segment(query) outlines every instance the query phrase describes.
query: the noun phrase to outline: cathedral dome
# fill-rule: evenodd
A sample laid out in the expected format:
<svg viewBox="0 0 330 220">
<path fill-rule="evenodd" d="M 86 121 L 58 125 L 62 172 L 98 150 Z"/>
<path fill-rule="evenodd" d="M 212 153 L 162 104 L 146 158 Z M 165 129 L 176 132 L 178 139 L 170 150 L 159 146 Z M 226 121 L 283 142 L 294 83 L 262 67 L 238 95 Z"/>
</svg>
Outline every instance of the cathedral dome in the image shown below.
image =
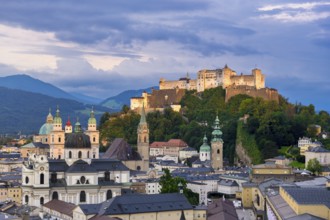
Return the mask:
<svg viewBox="0 0 330 220">
<path fill-rule="evenodd" d="M 46 123 L 42 125 L 39 131 L 39 135 L 47 135 L 52 131 L 53 127 L 53 125 L 49 123 Z"/>
<path fill-rule="evenodd" d="M 87 135 L 83 133 L 70 133 L 72 134 L 67 134 L 65 144 L 65 148 L 91 148 L 91 146 L 90 137 Z"/>
</svg>

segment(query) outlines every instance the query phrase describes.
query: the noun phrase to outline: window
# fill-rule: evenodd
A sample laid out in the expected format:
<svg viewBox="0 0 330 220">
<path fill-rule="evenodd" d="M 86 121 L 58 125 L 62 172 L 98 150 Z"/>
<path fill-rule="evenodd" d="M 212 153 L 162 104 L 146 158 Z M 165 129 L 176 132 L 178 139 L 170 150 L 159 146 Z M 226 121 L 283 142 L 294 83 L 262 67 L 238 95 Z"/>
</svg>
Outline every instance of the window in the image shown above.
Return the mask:
<svg viewBox="0 0 330 220">
<path fill-rule="evenodd" d="M 148 142 L 147 141 L 146 135 L 144 138 L 144 143 Z"/>
<path fill-rule="evenodd" d="M 96 138 L 94 136 L 93 138 L 93 142 L 96 142 Z"/>
<path fill-rule="evenodd" d="M 96 158 L 95 154 L 94 152 L 93 156 L 94 160 Z"/>
<path fill-rule="evenodd" d="M 25 203 L 28 204 L 29 202 L 29 196 L 27 195 L 25 195 Z"/>
<path fill-rule="evenodd" d="M 106 194 L 106 200 L 108 200 L 112 198 L 112 190 L 108 190 Z"/>
<path fill-rule="evenodd" d="M 44 184 L 44 174 L 42 174 L 44 173 L 40 174 L 40 184 Z"/>
<path fill-rule="evenodd" d="M 29 177 L 26 176 L 25 179 L 25 183 L 28 184 L 29 182 Z"/>
<path fill-rule="evenodd" d="M 70 160 L 72 157 L 72 153 L 73 152 L 69 151 L 69 156 Z"/>
<path fill-rule="evenodd" d="M 82 152 L 80 150 L 78 153 L 78 158 L 82 158 Z"/>
<path fill-rule="evenodd" d="M 58 159 L 61 159 L 61 155 L 58 155 Z"/>
<path fill-rule="evenodd" d="M 58 142 L 61 142 L 61 137 L 59 137 L 58 140 Z"/>
<path fill-rule="evenodd" d="M 56 191 L 54 191 L 52 195 L 52 199 L 54 200 L 54 199 L 58 200 L 58 192 Z"/>
<path fill-rule="evenodd" d="M 220 154 L 220 150 L 218 148 L 217 153 L 218 154 Z"/>
<path fill-rule="evenodd" d="M 141 169 L 141 167 L 139 166 L 137 166 L 137 170 L 140 171 Z"/>
<path fill-rule="evenodd" d="M 86 179 L 83 175 L 80 179 L 80 181 L 83 185 L 84 183 L 85 185 Z"/>
<path fill-rule="evenodd" d="M 104 173 L 104 177 L 105 181 L 110 181 L 110 173 L 111 172 L 107 171 Z"/>
<path fill-rule="evenodd" d="M 44 198 L 42 196 L 40 199 L 40 205 L 43 205 L 44 203 Z"/>
<path fill-rule="evenodd" d="M 80 194 L 80 202 L 86 202 L 86 195 L 85 191 L 81 191 Z"/>
<path fill-rule="evenodd" d="M 89 158 L 90 152 L 88 150 L 87 154 L 87 158 Z"/>
</svg>

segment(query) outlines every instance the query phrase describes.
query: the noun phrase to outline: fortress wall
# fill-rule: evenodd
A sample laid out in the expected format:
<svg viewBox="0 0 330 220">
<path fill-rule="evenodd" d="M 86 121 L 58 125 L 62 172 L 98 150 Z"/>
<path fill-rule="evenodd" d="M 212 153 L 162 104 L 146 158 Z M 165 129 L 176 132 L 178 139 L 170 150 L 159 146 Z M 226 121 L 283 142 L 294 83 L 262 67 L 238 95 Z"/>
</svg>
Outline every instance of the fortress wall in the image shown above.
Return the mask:
<svg viewBox="0 0 330 220">
<path fill-rule="evenodd" d="M 225 97 L 226 102 L 232 97 L 240 94 L 244 94 L 255 98 L 258 97 L 262 98 L 269 101 L 272 100 L 277 102 L 278 104 L 279 100 L 279 95 L 277 90 L 268 88 L 257 89 L 253 87 L 247 86 L 231 86 L 226 89 L 226 99 Z"/>
</svg>

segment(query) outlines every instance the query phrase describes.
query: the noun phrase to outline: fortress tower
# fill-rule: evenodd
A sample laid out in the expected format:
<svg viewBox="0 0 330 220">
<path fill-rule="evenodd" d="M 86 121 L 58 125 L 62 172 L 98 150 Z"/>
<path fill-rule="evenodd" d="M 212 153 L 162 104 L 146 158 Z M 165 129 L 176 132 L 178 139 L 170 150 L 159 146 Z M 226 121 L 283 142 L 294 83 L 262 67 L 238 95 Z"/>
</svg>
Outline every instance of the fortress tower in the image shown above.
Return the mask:
<svg viewBox="0 0 330 220">
<path fill-rule="evenodd" d="M 265 78 L 264 74 L 262 74 L 261 70 L 256 68 L 252 70 L 252 75 L 254 76 L 255 82 L 255 88 L 258 89 L 265 88 Z"/>
<path fill-rule="evenodd" d="M 220 129 L 220 125 L 218 116 L 217 116 L 214 123 L 214 129 L 212 133 L 211 148 L 212 149 L 211 156 L 211 164 L 213 169 L 218 170 L 223 168 L 223 141 L 221 137 L 222 136 L 222 132 Z"/>
</svg>

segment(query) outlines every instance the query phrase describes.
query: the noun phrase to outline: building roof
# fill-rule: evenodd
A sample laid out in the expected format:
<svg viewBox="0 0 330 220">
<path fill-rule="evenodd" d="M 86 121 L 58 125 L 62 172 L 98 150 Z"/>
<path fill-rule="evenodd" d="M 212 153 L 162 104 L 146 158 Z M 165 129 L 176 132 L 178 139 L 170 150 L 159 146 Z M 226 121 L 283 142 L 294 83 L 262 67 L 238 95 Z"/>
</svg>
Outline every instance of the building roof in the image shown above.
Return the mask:
<svg viewBox="0 0 330 220">
<path fill-rule="evenodd" d="M 297 216 L 296 215 L 296 213 L 294 211 L 287 203 L 278 192 L 272 191 L 267 195 L 268 199 L 270 202 L 274 207 L 279 215 L 284 219 Z"/>
<path fill-rule="evenodd" d="M 320 218 L 310 214 L 306 213 L 300 215 L 298 215 L 294 217 L 286 219 L 289 220 L 323 220 L 323 218 Z"/>
<path fill-rule="evenodd" d="M 169 141 L 165 142 L 156 141 L 151 144 L 150 146 L 151 148 L 155 148 L 160 147 L 158 148 L 167 147 L 176 147 L 183 148 L 188 147 L 188 144 L 182 140 L 180 139 L 170 139 Z"/>
<path fill-rule="evenodd" d="M 326 205 L 329 209 L 330 207 L 330 191 L 325 188 L 307 187 L 287 186 L 282 186 L 283 189 L 299 204 L 321 204 Z"/>
<path fill-rule="evenodd" d="M 237 187 L 239 186 L 236 181 L 232 180 L 222 179 L 218 182 L 218 185 L 225 186 L 233 187 Z"/>
<path fill-rule="evenodd" d="M 93 173 L 97 172 L 97 171 L 93 165 L 86 162 L 82 160 L 77 160 L 79 161 L 76 161 L 70 166 L 66 172 L 69 173 Z"/>
<path fill-rule="evenodd" d="M 141 213 L 156 212 L 178 210 L 188 210 L 193 208 L 183 194 L 175 193 L 169 193 L 167 194 L 155 194 L 151 195 L 141 194 L 131 194 L 119 196 L 115 197 L 110 200 L 105 202 L 104 212 L 101 214 L 107 215 Z"/>
<path fill-rule="evenodd" d="M 198 151 L 194 148 L 190 147 L 187 147 L 180 150 L 181 151 L 196 151 L 196 152 Z"/>
<path fill-rule="evenodd" d="M 235 208 L 232 201 L 220 199 L 219 199 L 214 202 L 208 205 L 207 215 L 208 215 L 207 219 L 210 220 L 238 220 L 238 216 Z"/>
<path fill-rule="evenodd" d="M 0 153 L 0 159 L 9 158 L 9 159 L 16 158 L 20 158 L 20 153 Z"/>
<path fill-rule="evenodd" d="M 32 142 L 28 144 L 22 146 L 21 148 L 48 148 L 50 147 L 49 144 L 44 144 L 40 142 Z"/>
<path fill-rule="evenodd" d="M 131 146 L 122 138 L 115 138 L 111 145 L 103 155 L 102 158 L 105 158 L 122 160 L 126 161 L 127 160 L 141 160 L 141 158 L 139 154 L 133 150 Z"/>
<path fill-rule="evenodd" d="M 76 161 L 75 163 L 70 166 L 66 163 L 64 159 L 49 159 L 49 171 L 52 172 L 87 172 L 92 172 L 109 171 L 127 171 L 129 170 L 121 161 L 113 159 L 92 159 L 90 164 L 86 163 L 85 161 L 79 160 L 80 162 Z M 83 168 L 79 167 L 81 165 L 85 165 L 84 169 L 86 169 L 86 171 L 82 171 Z"/>
<path fill-rule="evenodd" d="M 98 204 L 83 204 L 79 205 L 79 206 L 85 215 L 99 214 L 98 213 L 102 205 L 102 203 Z M 106 200 L 105 202 L 107 202 Z"/>
<path fill-rule="evenodd" d="M 326 149 L 321 146 L 316 146 L 318 147 L 313 147 L 309 148 L 306 152 L 323 153 L 330 153 L 330 151 Z"/>
<path fill-rule="evenodd" d="M 44 204 L 43 206 L 48 208 L 52 210 L 54 210 L 60 213 L 64 214 L 68 216 L 73 217 L 73 211 L 76 206 L 77 205 L 73 205 L 75 204 L 70 203 L 55 199 L 52 200 Z"/>
<path fill-rule="evenodd" d="M 148 98 L 148 102 L 149 108 L 163 108 L 170 105 L 176 104 L 180 104 L 180 102 L 182 98 L 185 94 L 185 89 L 166 89 L 162 90 L 153 90 L 149 97 Z"/>
<path fill-rule="evenodd" d="M 65 148 L 91 148 L 91 146 L 90 137 L 87 135 L 83 133 L 79 132 L 75 133 L 70 133 L 66 134 L 65 141 Z"/>
</svg>

